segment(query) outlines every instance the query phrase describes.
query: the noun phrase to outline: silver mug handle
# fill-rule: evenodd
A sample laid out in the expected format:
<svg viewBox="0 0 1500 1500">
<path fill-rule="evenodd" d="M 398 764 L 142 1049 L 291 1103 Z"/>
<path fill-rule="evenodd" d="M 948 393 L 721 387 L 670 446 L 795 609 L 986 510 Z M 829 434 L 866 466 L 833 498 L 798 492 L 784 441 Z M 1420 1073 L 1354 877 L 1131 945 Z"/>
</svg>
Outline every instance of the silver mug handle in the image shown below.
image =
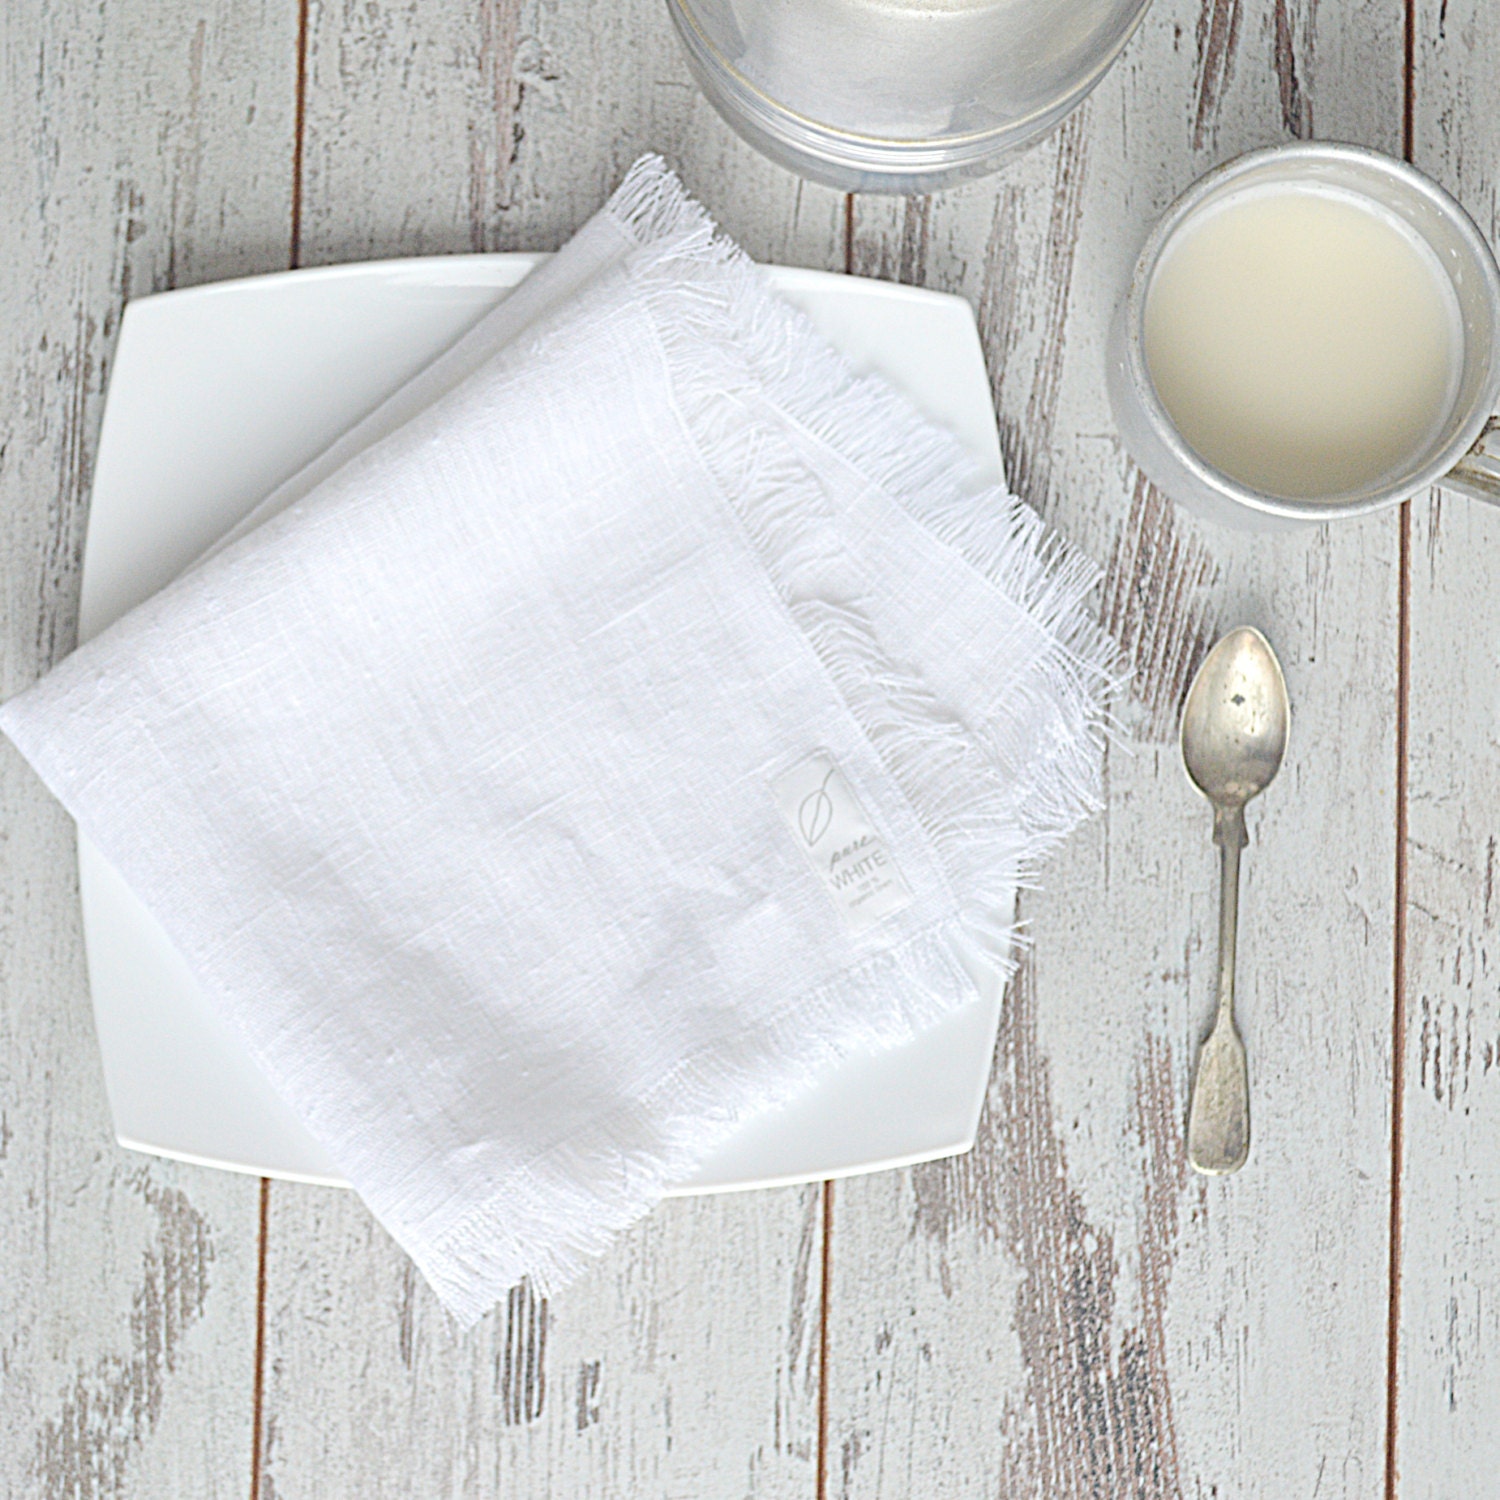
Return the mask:
<svg viewBox="0 0 1500 1500">
<path fill-rule="evenodd" d="M 1500 506 L 1500 416 L 1492 416 L 1475 442 L 1463 457 L 1438 481 L 1439 485 L 1455 489 L 1470 496 Z"/>
</svg>

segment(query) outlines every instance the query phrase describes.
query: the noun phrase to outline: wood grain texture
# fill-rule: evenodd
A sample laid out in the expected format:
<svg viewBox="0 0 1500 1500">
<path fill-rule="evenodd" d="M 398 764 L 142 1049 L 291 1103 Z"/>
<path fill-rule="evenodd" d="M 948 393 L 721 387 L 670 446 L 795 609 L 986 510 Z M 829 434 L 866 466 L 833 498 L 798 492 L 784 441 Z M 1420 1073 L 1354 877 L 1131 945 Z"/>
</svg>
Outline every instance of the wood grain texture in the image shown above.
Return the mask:
<svg viewBox="0 0 1500 1500">
<path fill-rule="evenodd" d="M 550 1304 L 521 1286 L 468 1336 L 456 1335 L 406 1261 L 349 1195 L 274 1183 L 270 1193 L 260 1499 L 321 1496 L 336 1475 L 339 1493 L 372 1495 L 809 1495 L 815 1483 L 821 1303 L 821 1194 L 814 1189 L 667 1204 L 581 1282 Z M 441 250 L 553 247 L 574 232 L 641 150 L 662 149 L 756 254 L 843 268 L 843 198 L 797 184 L 738 143 L 691 86 L 660 0 L 603 0 L 594 4 L 312 4 L 308 13 L 300 257 L 304 263 Z"/>
<path fill-rule="evenodd" d="M 553 249 L 602 203 L 638 154 L 655 149 L 670 157 L 691 189 L 714 201 L 727 228 L 761 259 L 823 265 L 831 255 L 842 270 L 843 197 L 828 190 L 799 183 L 740 143 L 705 102 L 686 71 L 660 0 L 439 0 L 310 0 L 300 259 L 305 264 L 396 255 L 496 249 Z"/>
<path fill-rule="evenodd" d="M 255 1261 L 255 1184 L 223 1174 L 171 1166 L 117 1149 L 109 1125 L 83 970 L 72 828 L 7 744 L 0 751 L 0 927 L 0 1244 L 0 1493 L 15 1497 L 242 1496 L 249 1481 Z M 291 132 L 290 43 L 295 21 L 279 6 L 154 2 L 71 6 L 10 5 L 0 11 L 0 178 L 7 207 L 0 225 L 0 554 L 5 560 L 0 672 L 6 694 L 21 688 L 74 643 L 79 561 L 101 406 L 123 300 L 162 287 L 285 265 Z"/>
<path fill-rule="evenodd" d="M 1401 1495 L 1413 1500 L 1487 1491 L 1500 1460 L 1500 1435 L 1494 1420 L 1500 1381 L 1500 1148 L 1500 891 L 1496 887 L 1500 817 L 1500 706 L 1495 687 L 1497 616 L 1492 564 L 1500 545 L 1500 514 L 1448 491 L 1413 501 L 1410 555 L 1410 642 L 1407 963 L 1397 1456 Z M 1413 160 L 1460 198 L 1493 244 L 1499 231 L 1500 125 L 1496 118 L 1500 15 L 1475 0 L 1436 0 L 1416 6 Z"/>
<path fill-rule="evenodd" d="M 1120 632 L 1138 674 L 1130 739 L 1109 755 L 1109 809 L 1048 867 L 1044 893 L 1025 900 L 1034 946 L 1009 999 L 981 1143 L 967 1160 L 837 1185 L 832 1220 L 829 1428 L 832 1492 L 840 1495 L 1255 1496 L 1376 1494 L 1382 1479 L 1390 1052 L 1394 927 L 1398 531 L 1393 517 L 1325 532 L 1254 538 L 1196 527 L 1150 491 L 1119 446 L 1103 390 L 1104 330 L 1139 244 L 1168 201 L 1215 161 L 1309 128 L 1399 151 L 1402 16 L 1397 3 L 1344 15 L 1325 5 L 1157 3 L 1116 71 L 1046 145 L 997 178 L 916 206 L 861 201 L 854 212 L 854 264 L 963 292 L 980 309 L 1009 471 L 1018 490 L 1106 565 L 1102 612 Z M 1241 1021 L 1251 1056 L 1255 1141 L 1247 1170 L 1210 1183 L 1182 1171 L 1181 1136 L 1192 1063 L 1209 1015 L 1216 936 L 1215 870 L 1207 810 L 1187 786 L 1170 733 L 1188 675 L 1218 627 L 1258 624 L 1281 652 L 1295 706 L 1290 760 L 1253 817 L 1241 914 Z"/>
<path fill-rule="evenodd" d="M 366 1497 L 544 1495 L 569 1496 L 807 1496 L 814 1486 L 820 1313 L 821 1197 L 817 1187 L 668 1203 L 616 1247 L 596 1269 L 556 1299 L 539 1299 L 525 1283 L 469 1334 L 459 1334 L 411 1267 L 350 1194 L 278 1184 L 272 1186 L 261 1497 L 265 1500 L 344 1494 Z"/>
<path fill-rule="evenodd" d="M 661 0 L 526 0 L 528 46 L 553 80 L 548 88 L 527 91 L 519 111 L 524 144 L 518 162 L 518 188 L 526 203 L 528 248 L 563 241 L 611 191 L 633 159 L 644 151 L 660 151 L 679 170 L 688 189 L 710 205 L 723 227 L 759 260 L 844 270 L 845 199 L 840 193 L 805 183 L 758 156 L 727 128 L 691 81 Z"/>
</svg>

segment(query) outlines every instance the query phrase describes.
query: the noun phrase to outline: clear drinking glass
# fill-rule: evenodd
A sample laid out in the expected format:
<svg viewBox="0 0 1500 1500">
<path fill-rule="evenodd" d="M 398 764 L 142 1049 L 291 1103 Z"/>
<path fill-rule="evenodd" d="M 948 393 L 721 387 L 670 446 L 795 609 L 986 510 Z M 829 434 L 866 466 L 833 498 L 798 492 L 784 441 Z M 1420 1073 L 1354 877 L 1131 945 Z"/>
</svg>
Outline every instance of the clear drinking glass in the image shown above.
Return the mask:
<svg viewBox="0 0 1500 1500">
<path fill-rule="evenodd" d="M 695 75 L 710 100 L 736 131 L 769 157 L 808 177 L 848 191 L 922 192 L 989 171 L 1042 135 L 1080 103 L 1120 53 L 1150 0 L 666 0 Z"/>
</svg>

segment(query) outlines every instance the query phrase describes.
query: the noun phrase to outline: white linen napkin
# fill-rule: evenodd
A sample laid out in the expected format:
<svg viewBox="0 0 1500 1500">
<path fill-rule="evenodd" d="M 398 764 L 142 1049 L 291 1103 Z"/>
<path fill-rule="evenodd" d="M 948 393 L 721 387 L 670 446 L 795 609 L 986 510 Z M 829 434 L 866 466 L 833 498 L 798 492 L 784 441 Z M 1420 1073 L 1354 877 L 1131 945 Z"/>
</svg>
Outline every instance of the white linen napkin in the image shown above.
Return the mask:
<svg viewBox="0 0 1500 1500">
<path fill-rule="evenodd" d="M 850 1052 L 899 1044 L 974 996 L 966 952 L 1007 963 L 1014 931 L 998 900 L 1096 802 L 1112 651 L 1081 604 L 1093 575 L 1012 498 L 980 484 L 959 447 L 880 381 L 856 375 L 689 201 L 659 159 L 645 158 L 578 237 L 421 375 L 269 500 L 222 546 L 0 710 L 1 727 L 158 919 L 253 1058 L 460 1320 L 474 1321 L 520 1276 L 560 1285 L 754 1113 L 788 1101 Z"/>
</svg>

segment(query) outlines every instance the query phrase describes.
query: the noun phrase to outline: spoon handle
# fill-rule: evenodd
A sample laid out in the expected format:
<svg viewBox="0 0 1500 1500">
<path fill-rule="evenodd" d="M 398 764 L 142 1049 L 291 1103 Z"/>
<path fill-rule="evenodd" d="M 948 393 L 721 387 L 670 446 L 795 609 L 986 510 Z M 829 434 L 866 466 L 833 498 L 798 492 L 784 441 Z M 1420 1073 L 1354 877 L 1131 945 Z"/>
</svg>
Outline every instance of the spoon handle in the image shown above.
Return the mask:
<svg viewBox="0 0 1500 1500">
<path fill-rule="evenodd" d="M 1214 840 L 1221 850 L 1221 868 L 1218 1003 L 1214 1027 L 1200 1052 L 1189 1114 L 1188 1151 L 1190 1164 L 1201 1173 L 1220 1174 L 1236 1171 L 1245 1163 L 1249 1146 L 1249 1090 L 1245 1051 L 1233 1018 L 1240 851 L 1248 843 L 1242 807 L 1218 807 L 1215 812 Z"/>
<path fill-rule="evenodd" d="M 1215 808 L 1213 842 L 1220 847 L 1221 859 L 1217 1014 L 1232 1021 L 1236 964 L 1240 853 L 1248 842 L 1243 806 L 1228 806 Z"/>
</svg>

